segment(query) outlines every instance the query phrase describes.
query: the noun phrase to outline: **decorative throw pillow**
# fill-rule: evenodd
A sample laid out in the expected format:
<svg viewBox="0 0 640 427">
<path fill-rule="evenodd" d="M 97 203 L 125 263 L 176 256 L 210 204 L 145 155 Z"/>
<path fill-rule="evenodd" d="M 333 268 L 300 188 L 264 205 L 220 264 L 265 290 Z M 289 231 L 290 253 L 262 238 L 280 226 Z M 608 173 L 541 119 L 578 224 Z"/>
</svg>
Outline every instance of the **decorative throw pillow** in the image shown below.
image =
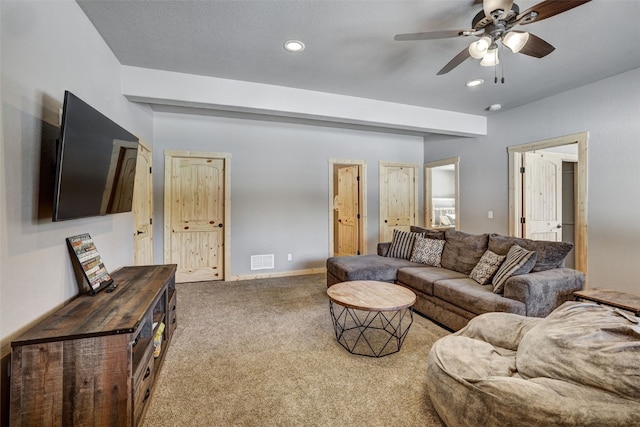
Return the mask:
<svg viewBox="0 0 640 427">
<path fill-rule="evenodd" d="M 431 266 L 440 267 L 441 265 L 441 257 L 445 242 L 445 240 L 438 240 L 416 236 L 410 261 L 426 264 Z"/>
<path fill-rule="evenodd" d="M 506 255 L 499 255 L 489 250 L 487 250 L 473 269 L 469 275 L 469 277 L 473 279 L 477 282 L 482 285 L 488 284 L 505 259 Z"/>
<path fill-rule="evenodd" d="M 535 262 L 527 262 L 537 255 L 534 251 L 529 251 L 517 245 L 513 245 L 509 250 L 504 261 L 496 272 L 492 281 L 494 293 L 501 293 L 508 278 L 515 275 L 525 274 L 531 271 Z M 527 268 L 522 268 L 524 266 Z"/>
<path fill-rule="evenodd" d="M 422 233 L 417 233 L 407 232 L 395 229 L 394 228 L 393 233 L 392 241 L 388 252 L 387 253 L 387 257 L 400 258 L 405 259 L 409 259 L 411 255 L 413 248 L 414 243 L 416 236 L 422 236 Z"/>
</svg>

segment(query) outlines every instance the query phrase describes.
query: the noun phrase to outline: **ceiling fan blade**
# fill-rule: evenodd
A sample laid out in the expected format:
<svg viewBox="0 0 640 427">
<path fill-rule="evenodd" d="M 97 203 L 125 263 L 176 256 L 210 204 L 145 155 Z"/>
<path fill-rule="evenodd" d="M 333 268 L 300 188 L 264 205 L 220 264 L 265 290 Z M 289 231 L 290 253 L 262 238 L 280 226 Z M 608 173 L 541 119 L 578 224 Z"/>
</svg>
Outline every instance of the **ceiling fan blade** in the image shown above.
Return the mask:
<svg viewBox="0 0 640 427">
<path fill-rule="evenodd" d="M 519 53 L 538 58 L 544 57 L 556 49 L 556 48 L 544 40 L 538 37 L 531 33 L 529 33 L 529 37 L 527 42 L 524 46 Z"/>
<path fill-rule="evenodd" d="M 546 0 L 526 10 L 517 16 L 516 20 L 519 20 L 532 12 L 537 12 L 537 17 L 532 20 L 526 20 L 520 23 L 523 25 L 549 18 L 579 6 L 592 0 Z"/>
<path fill-rule="evenodd" d="M 436 75 L 442 75 L 447 73 L 452 70 L 466 60 L 470 55 L 468 47 L 466 47 L 440 70 Z"/>
<path fill-rule="evenodd" d="M 436 39 L 451 38 L 461 36 L 468 32 L 472 32 L 476 31 L 472 29 L 470 30 L 450 30 L 436 31 L 416 33 L 400 34 L 395 35 L 394 38 L 395 41 L 405 41 L 428 40 Z"/>
</svg>

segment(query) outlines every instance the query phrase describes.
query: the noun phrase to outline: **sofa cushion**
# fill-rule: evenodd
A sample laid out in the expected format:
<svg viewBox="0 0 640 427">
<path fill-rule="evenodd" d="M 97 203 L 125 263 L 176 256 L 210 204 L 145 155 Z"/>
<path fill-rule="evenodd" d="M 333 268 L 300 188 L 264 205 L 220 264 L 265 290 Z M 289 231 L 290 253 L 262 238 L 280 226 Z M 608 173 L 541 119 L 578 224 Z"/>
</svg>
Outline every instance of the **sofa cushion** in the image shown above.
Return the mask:
<svg viewBox="0 0 640 427">
<path fill-rule="evenodd" d="M 393 235 L 391 245 L 387 254 L 387 257 L 407 259 L 411 257 L 416 236 L 422 236 L 422 234 L 403 231 L 397 229 L 393 229 Z"/>
<path fill-rule="evenodd" d="M 541 241 L 500 235 L 494 233 L 489 236 L 489 249 L 494 252 L 504 256 L 515 243 L 523 248 L 537 253 L 537 260 L 531 272 L 543 271 L 564 266 L 564 260 L 573 247 L 573 243 L 567 242 L 563 242 Z"/>
<path fill-rule="evenodd" d="M 418 226 L 412 225 L 409 231 L 423 234 L 427 238 L 438 240 L 445 240 L 445 232 L 442 230 L 423 228 Z"/>
<path fill-rule="evenodd" d="M 421 236 L 416 236 L 412 253 L 410 259 L 413 262 L 417 262 L 440 268 L 441 262 L 441 257 L 445 242 L 444 240 L 438 240 L 420 237 Z"/>
<path fill-rule="evenodd" d="M 487 250 L 473 269 L 469 275 L 469 277 L 473 279 L 481 285 L 487 284 L 491 280 L 502 264 L 506 257 L 502 255 L 498 255 L 491 251 Z"/>
<path fill-rule="evenodd" d="M 585 385 L 610 392 L 624 398 L 640 401 L 640 375 L 638 366 L 640 359 L 640 331 L 639 318 L 621 314 L 614 309 L 590 303 L 566 302 L 526 333 L 523 337 L 518 348 L 517 369 L 524 378 L 535 378 L 544 377 Z"/>
<path fill-rule="evenodd" d="M 366 280 L 375 280 L 393 283 L 396 281 L 398 268 L 414 266 L 424 266 L 424 264 L 414 263 L 409 260 L 379 256 L 375 254 L 370 254 L 366 255 L 333 257 L 328 258 L 326 263 L 328 272 L 341 281 Z"/>
<path fill-rule="evenodd" d="M 441 299 L 464 309 L 475 314 L 480 314 L 488 312 L 508 312 L 517 314 L 526 315 L 526 308 L 525 304 L 519 301 L 513 300 L 494 293 L 492 285 L 480 285 L 475 280 L 468 278 L 461 278 L 457 279 L 448 279 L 436 281 L 433 286 L 433 295 Z"/>
<path fill-rule="evenodd" d="M 450 279 L 465 278 L 465 275 L 451 270 L 437 267 L 421 267 L 403 267 L 398 270 L 397 277 L 397 282 L 428 295 L 433 295 L 433 283 L 439 280 Z"/>
<path fill-rule="evenodd" d="M 504 290 L 504 285 L 508 278 L 512 276 L 529 273 L 535 263 L 536 252 L 526 250 L 518 245 L 513 245 L 509 250 L 504 261 L 497 270 L 492 281 L 494 293 L 500 293 Z"/>
<path fill-rule="evenodd" d="M 489 238 L 488 234 L 474 235 L 455 230 L 447 230 L 445 233 L 446 241 L 442 256 L 441 265 L 445 268 L 469 275 L 488 247 L 488 242 Z"/>
</svg>

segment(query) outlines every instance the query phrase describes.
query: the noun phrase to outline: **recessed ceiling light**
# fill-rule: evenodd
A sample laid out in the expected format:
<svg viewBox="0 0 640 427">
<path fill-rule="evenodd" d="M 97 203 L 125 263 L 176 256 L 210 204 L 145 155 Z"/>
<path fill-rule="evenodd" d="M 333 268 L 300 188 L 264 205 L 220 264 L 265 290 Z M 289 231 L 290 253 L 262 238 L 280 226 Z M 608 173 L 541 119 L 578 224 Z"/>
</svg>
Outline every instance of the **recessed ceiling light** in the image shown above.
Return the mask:
<svg viewBox="0 0 640 427">
<path fill-rule="evenodd" d="M 484 80 L 482 79 L 475 79 L 467 82 L 466 85 L 468 87 L 474 87 L 480 85 L 484 83 Z"/>
<path fill-rule="evenodd" d="M 488 111 L 497 111 L 501 109 L 501 104 L 493 104 L 488 107 Z"/>
<path fill-rule="evenodd" d="M 288 52 L 292 52 L 294 53 L 303 51 L 305 48 L 305 46 L 303 42 L 296 40 L 290 40 L 284 43 L 284 49 L 288 51 Z"/>
</svg>

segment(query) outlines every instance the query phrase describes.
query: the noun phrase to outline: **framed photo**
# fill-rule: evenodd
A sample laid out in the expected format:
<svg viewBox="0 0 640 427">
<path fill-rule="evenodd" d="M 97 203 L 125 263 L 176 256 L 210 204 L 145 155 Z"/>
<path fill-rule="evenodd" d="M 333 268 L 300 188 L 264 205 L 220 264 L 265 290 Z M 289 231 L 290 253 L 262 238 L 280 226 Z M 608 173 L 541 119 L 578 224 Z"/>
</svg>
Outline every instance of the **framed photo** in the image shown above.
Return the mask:
<svg viewBox="0 0 640 427">
<path fill-rule="evenodd" d="M 101 290 L 113 284 L 113 280 L 105 266 L 99 253 L 90 235 L 86 233 L 66 238 L 69 249 L 72 254 L 72 261 L 76 270 L 80 270 L 82 274 L 81 278 L 88 284 L 88 291 L 92 296 Z"/>
</svg>

